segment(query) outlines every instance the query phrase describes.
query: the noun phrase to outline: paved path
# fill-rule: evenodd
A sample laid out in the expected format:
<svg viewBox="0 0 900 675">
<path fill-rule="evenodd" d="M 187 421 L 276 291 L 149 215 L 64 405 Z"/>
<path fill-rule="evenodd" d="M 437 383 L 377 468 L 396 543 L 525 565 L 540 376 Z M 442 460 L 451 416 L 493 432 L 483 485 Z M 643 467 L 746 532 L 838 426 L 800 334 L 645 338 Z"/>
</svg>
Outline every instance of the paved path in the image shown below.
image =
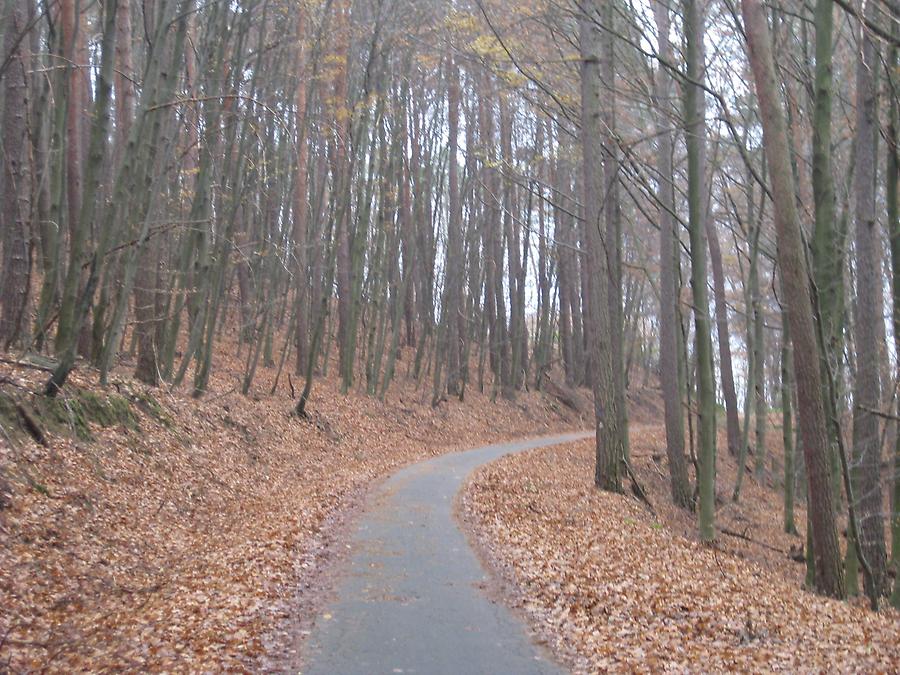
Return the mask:
<svg viewBox="0 0 900 675">
<path fill-rule="evenodd" d="M 576 440 L 588 434 L 574 433 L 478 448 L 446 455 L 410 466 L 394 475 L 375 492 L 352 537 L 350 557 L 336 589 L 336 597 L 317 619 L 306 648 L 304 675 L 373 675 L 401 673 L 436 675 L 503 674 L 520 675 L 559 673 L 565 672 L 529 639 L 525 625 L 500 604 L 493 603 L 481 589 L 488 577 L 452 516 L 454 498 L 469 473 L 477 467 L 509 453 Z"/>
</svg>

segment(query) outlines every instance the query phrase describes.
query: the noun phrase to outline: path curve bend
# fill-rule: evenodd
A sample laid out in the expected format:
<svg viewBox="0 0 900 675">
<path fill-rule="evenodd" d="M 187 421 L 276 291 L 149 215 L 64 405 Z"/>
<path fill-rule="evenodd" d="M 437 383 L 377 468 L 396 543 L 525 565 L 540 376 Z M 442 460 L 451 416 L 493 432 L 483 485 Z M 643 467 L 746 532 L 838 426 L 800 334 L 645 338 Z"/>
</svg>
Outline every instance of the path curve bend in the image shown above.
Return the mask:
<svg viewBox="0 0 900 675">
<path fill-rule="evenodd" d="M 350 540 L 351 549 L 336 584 L 334 600 L 328 602 L 316 621 L 304 651 L 304 675 L 370 675 L 402 673 L 437 675 L 501 674 L 530 675 L 565 672 L 531 641 L 525 624 L 501 604 L 492 602 L 484 590 L 489 577 L 453 518 L 454 499 L 471 471 L 506 454 L 579 440 L 590 433 L 571 433 L 493 445 L 446 455 L 412 465 L 392 476 L 372 494 Z"/>
</svg>

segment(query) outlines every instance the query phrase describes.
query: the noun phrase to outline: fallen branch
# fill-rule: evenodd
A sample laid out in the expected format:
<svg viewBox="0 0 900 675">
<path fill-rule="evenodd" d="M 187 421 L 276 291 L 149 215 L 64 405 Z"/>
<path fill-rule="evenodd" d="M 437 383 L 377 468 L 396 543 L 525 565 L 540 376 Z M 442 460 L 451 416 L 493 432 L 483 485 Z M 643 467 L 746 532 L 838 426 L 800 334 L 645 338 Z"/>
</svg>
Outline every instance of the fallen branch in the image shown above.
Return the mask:
<svg viewBox="0 0 900 675">
<path fill-rule="evenodd" d="M 630 464 L 627 460 L 623 458 L 622 461 L 630 478 L 631 482 L 632 491 L 638 499 L 642 501 L 648 508 L 655 518 L 657 514 L 646 492 L 638 480 L 637 477 Z"/>
<path fill-rule="evenodd" d="M 764 542 L 754 539 L 746 534 L 746 530 L 742 533 L 725 528 L 720 528 L 719 530 L 722 534 L 741 539 L 781 554 L 788 556 L 791 554 L 779 548 L 770 545 Z"/>
<path fill-rule="evenodd" d="M 49 366 L 28 361 L 25 361 L 0 357 L 0 362 L 18 367 L 34 369 L 52 373 L 55 369 Z"/>
<path fill-rule="evenodd" d="M 49 447 L 49 443 L 45 434 L 38 423 L 33 417 L 18 401 L 15 405 L 17 411 L 23 423 L 25 429 L 32 437 L 35 441 L 44 447 Z"/>
</svg>

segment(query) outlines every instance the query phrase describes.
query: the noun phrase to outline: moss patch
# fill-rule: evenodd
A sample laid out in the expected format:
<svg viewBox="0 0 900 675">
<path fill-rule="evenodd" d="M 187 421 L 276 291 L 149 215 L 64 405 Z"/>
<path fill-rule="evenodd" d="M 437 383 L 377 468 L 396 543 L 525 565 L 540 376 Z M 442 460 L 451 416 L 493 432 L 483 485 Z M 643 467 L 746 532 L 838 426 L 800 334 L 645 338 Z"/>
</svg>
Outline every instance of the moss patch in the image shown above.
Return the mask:
<svg viewBox="0 0 900 675">
<path fill-rule="evenodd" d="M 105 428 L 121 425 L 132 430 L 139 430 L 139 421 L 128 398 L 112 393 L 106 395 L 86 390 L 69 390 L 66 394 L 54 398 L 36 397 L 33 406 L 38 416 L 52 433 L 59 434 L 74 432 L 79 439 L 88 441 L 93 439 L 92 424 Z"/>
<path fill-rule="evenodd" d="M 174 425 L 173 419 L 168 414 L 157 400 L 148 392 L 137 392 L 132 394 L 132 399 L 135 405 L 144 413 L 160 423 L 167 428 L 171 429 Z"/>
<path fill-rule="evenodd" d="M 0 391 L 0 425 L 6 433 L 13 439 L 18 439 L 22 437 L 23 433 L 19 416 L 16 406 L 15 399 L 7 393 Z"/>
</svg>

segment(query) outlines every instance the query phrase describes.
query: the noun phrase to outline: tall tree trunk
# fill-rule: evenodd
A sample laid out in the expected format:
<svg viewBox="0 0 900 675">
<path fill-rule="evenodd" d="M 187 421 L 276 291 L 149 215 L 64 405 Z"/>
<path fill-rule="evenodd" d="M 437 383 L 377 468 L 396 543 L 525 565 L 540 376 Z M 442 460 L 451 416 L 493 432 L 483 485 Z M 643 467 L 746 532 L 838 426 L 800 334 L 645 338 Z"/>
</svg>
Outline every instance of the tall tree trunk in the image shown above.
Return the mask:
<svg viewBox="0 0 900 675">
<path fill-rule="evenodd" d="M 695 350 L 697 362 L 697 385 L 699 420 L 698 484 L 699 488 L 699 526 L 701 540 L 708 542 L 715 539 L 716 426 L 715 417 L 716 402 L 707 283 L 705 214 L 703 192 L 704 188 L 703 149 L 706 134 L 704 95 L 700 85 L 704 77 L 704 66 L 702 62 L 703 11 L 699 0 L 686 0 L 684 5 L 687 72 L 691 81 L 684 87 L 685 129 L 688 163 L 688 200 L 691 265 L 691 282 L 695 331 Z"/>
<path fill-rule="evenodd" d="M 536 332 L 534 346 L 534 384 L 536 390 L 541 390 L 544 378 L 549 372 L 552 354 L 551 313 L 551 275 L 550 252 L 548 244 L 548 217 L 545 201 L 544 185 L 548 182 L 548 168 L 546 149 L 551 145 L 550 132 L 550 123 L 547 121 L 547 133 L 545 137 L 545 126 L 538 121 L 535 140 L 536 154 L 541 157 L 538 170 L 538 184 L 532 187 L 538 192 L 538 219 L 539 231 L 537 268 L 538 310 Z"/>
<path fill-rule="evenodd" d="M 2 269 L 0 273 L 0 303 L 0 349 L 7 349 L 22 336 L 28 303 L 31 272 L 31 250 L 29 245 L 31 212 L 31 188 L 27 126 L 27 88 L 30 66 L 26 49 L 28 42 L 23 35 L 31 15 L 30 0 L 13 0 L 7 17 L 0 58 L 10 63 L 2 78 L 2 100 L 0 136 L 0 234 L 2 238 Z"/>
<path fill-rule="evenodd" d="M 740 444 L 740 426 L 730 344 L 730 333 L 721 248 L 715 223 L 706 212 L 706 228 L 710 257 L 710 262 L 713 278 L 713 287 L 720 368 L 720 378 L 726 413 L 727 442 L 729 453 L 735 458 L 739 452 Z"/>
<path fill-rule="evenodd" d="M 811 518 L 817 591 L 835 597 L 843 597 L 845 592 L 832 491 L 830 487 L 827 451 L 828 443 L 822 381 L 811 299 L 793 183 L 785 117 L 780 101 L 770 34 L 763 4 L 758 0 L 742 0 L 741 5 L 749 57 L 760 107 L 764 145 L 770 173 L 775 213 L 778 264 L 780 269 L 785 303 L 788 307 L 791 341 L 794 352 L 794 373 L 798 396 L 798 418 L 809 485 L 809 511 Z"/>
<path fill-rule="evenodd" d="M 862 47 L 857 56 L 856 79 L 856 142 L 855 195 L 856 291 L 854 335 L 857 367 L 853 395 L 853 452 L 857 478 L 855 489 L 858 501 L 860 545 L 867 562 L 868 574 L 865 580 L 867 595 L 872 599 L 886 593 L 887 585 L 883 511 L 883 495 L 880 478 L 881 448 L 880 426 L 876 411 L 880 408 L 880 396 L 876 324 L 884 321 L 874 297 L 882 292 L 881 265 L 873 264 L 878 258 L 875 201 L 876 136 L 877 132 L 875 73 L 877 69 L 877 55 L 870 31 L 861 28 Z M 865 14 L 871 21 L 876 19 L 874 4 L 869 4 Z"/>
<path fill-rule="evenodd" d="M 681 385 L 678 370 L 678 342 L 677 333 L 680 323 L 676 271 L 676 257 L 680 256 L 675 229 L 675 215 L 676 209 L 673 162 L 672 93 L 672 79 L 667 69 L 661 65 L 657 69 L 654 87 L 657 110 L 658 149 L 657 166 L 660 177 L 658 190 L 660 235 L 659 246 L 660 268 L 660 312 L 659 316 L 660 352 L 660 380 L 663 396 L 666 433 L 666 446 L 673 502 L 683 508 L 692 508 L 692 494 L 685 456 Z M 673 62 L 673 50 L 669 39 L 670 21 L 668 6 L 661 0 L 656 0 L 653 5 L 659 43 L 660 55 L 666 61 Z"/>
<path fill-rule="evenodd" d="M 500 181 L 495 161 L 493 112 L 490 108 L 492 88 L 487 75 L 482 78 L 482 95 L 479 99 L 479 141 L 484 158 L 482 168 L 484 174 L 482 192 L 485 204 L 482 233 L 485 262 L 485 303 L 489 332 L 489 363 L 494 375 L 493 397 L 508 380 L 508 362 L 505 357 L 508 347 L 506 331 L 506 311 L 503 291 L 501 234 L 502 216 L 500 205 Z"/>
<path fill-rule="evenodd" d="M 135 373 L 135 378 L 155 387 L 159 380 L 158 354 L 159 350 L 157 323 L 162 319 L 157 313 L 157 297 L 161 293 L 159 268 L 160 248 L 158 237 L 148 241 L 138 255 L 136 263 L 138 267 L 134 287 L 134 306 L 135 324 L 134 329 L 138 344 L 138 355 Z"/>
<path fill-rule="evenodd" d="M 755 408 L 755 445 L 756 453 L 754 471 L 755 476 L 758 481 L 763 481 L 766 453 L 765 435 L 767 419 L 767 409 L 765 381 L 765 349 L 764 318 L 761 293 L 759 282 L 759 261 L 757 260 L 757 273 L 751 276 L 752 282 L 750 288 L 753 307 L 752 320 L 753 339 L 752 343 L 754 352 L 753 362 L 755 370 L 753 381 L 753 385 Z"/>
<path fill-rule="evenodd" d="M 790 328 L 786 312 L 782 310 L 781 381 L 782 433 L 784 452 L 784 531 L 790 534 L 797 534 L 794 516 L 795 486 L 796 481 L 794 436 L 793 423 L 793 355 L 790 340 Z"/>
<path fill-rule="evenodd" d="M 513 398 L 521 382 L 521 363 L 524 356 L 521 352 L 521 333 L 524 321 L 520 321 L 520 312 L 524 312 L 524 308 L 519 308 L 519 282 L 521 275 L 521 268 L 519 227 L 514 218 L 516 210 L 516 187 L 512 176 L 514 165 L 512 146 L 513 124 L 508 95 L 504 92 L 499 96 L 500 120 L 500 140 L 501 160 L 504 172 L 502 193 L 503 205 L 503 238 L 505 238 L 508 269 L 509 323 L 507 334 L 510 347 L 510 360 L 509 379 L 504 388 L 504 397 Z"/>
<path fill-rule="evenodd" d="M 445 273 L 445 301 L 447 316 L 447 392 L 451 396 L 459 396 L 461 389 L 461 340 L 459 319 L 465 309 L 462 295 L 463 285 L 463 269 L 462 212 L 458 171 L 459 97 L 459 71 L 455 62 L 451 56 L 448 61 L 448 127 L 449 141 L 448 172 L 448 207 L 449 211 Z"/>
<path fill-rule="evenodd" d="M 301 5 L 298 10 L 297 29 L 297 53 L 296 72 L 298 80 L 295 98 L 295 110 L 294 117 L 295 125 L 296 163 L 294 170 L 294 180 L 292 209 L 293 225 L 292 237 L 294 261 L 295 312 L 295 346 L 296 352 L 295 371 L 298 375 L 302 373 L 308 357 L 309 307 L 309 263 L 308 248 L 309 198 L 308 175 L 309 151 L 307 135 L 308 104 L 307 97 L 307 83 L 305 39 L 307 9 Z"/>
<path fill-rule="evenodd" d="M 573 306 L 580 308 L 577 280 L 576 257 L 574 251 L 576 240 L 572 225 L 571 210 L 575 208 L 570 198 L 570 178 L 564 158 L 567 148 L 560 137 L 552 166 L 552 182 L 555 191 L 554 208 L 555 240 L 555 250 L 558 268 L 560 349 L 564 367 L 566 384 L 571 387 L 581 383 L 579 376 L 580 333 L 576 333 L 578 313 L 572 311 Z"/>
<path fill-rule="evenodd" d="M 118 0 L 116 34 L 116 71 L 114 79 L 115 105 L 115 122 L 116 130 L 113 163 L 114 167 L 119 167 L 123 159 L 122 155 L 126 147 L 134 119 L 135 109 L 135 78 L 132 49 L 132 29 L 131 0 Z"/>
<path fill-rule="evenodd" d="M 597 1 L 590 0 L 579 18 L 579 45 L 581 56 L 581 133 L 583 164 L 583 198 L 590 302 L 588 315 L 590 319 L 589 341 L 596 424 L 596 447 L 595 484 L 602 489 L 618 492 L 622 489 L 621 478 L 625 447 L 618 424 L 620 418 L 615 387 L 615 345 L 610 315 L 609 260 L 603 246 L 601 234 L 603 224 L 597 196 L 602 194 L 601 164 L 601 79 L 600 64 L 603 57 L 600 31 L 601 13 Z"/>
<path fill-rule="evenodd" d="M 608 294 L 614 381 L 614 393 L 616 400 L 617 427 L 619 440 L 623 445 L 623 457 L 627 460 L 629 456 L 628 423 L 626 392 L 626 377 L 624 361 L 624 327 L 622 285 L 622 238 L 621 207 L 619 195 L 619 151 L 617 133 L 617 113 L 615 71 L 616 67 L 615 50 L 617 10 L 613 1 L 603 2 L 604 37 L 601 54 L 600 75 L 604 91 L 601 101 L 601 125 L 603 144 L 603 201 L 605 225 L 605 244 L 602 252 L 608 258 L 607 271 L 609 278 Z"/>
<path fill-rule="evenodd" d="M 815 219 L 811 243 L 813 277 L 817 301 L 815 307 L 824 341 L 821 345 L 822 369 L 829 368 L 836 373 L 842 372 L 844 297 L 844 246 L 835 217 L 835 192 L 832 166 L 833 16 L 835 9 L 833 0 L 816 0 L 815 15 L 815 90 L 812 130 L 812 179 Z M 832 480 L 832 489 L 838 502 L 840 498 L 839 466 L 837 459 L 837 441 L 829 425 L 827 453 Z M 830 390 L 825 382 L 824 397 L 838 396 L 838 392 Z"/>
<path fill-rule="evenodd" d="M 886 71 L 889 79 L 889 104 L 887 132 L 887 150 L 886 185 L 887 219 L 886 228 L 889 241 L 891 258 L 892 296 L 892 320 L 895 354 L 900 354 L 900 200 L 898 200 L 898 180 L 900 180 L 900 157 L 898 151 L 898 103 L 896 74 L 898 62 L 898 48 L 893 43 L 889 48 Z M 891 554 L 895 575 L 891 604 L 896 608 L 900 608 L 900 433 L 898 433 L 893 450 L 893 480 L 891 506 L 892 510 L 891 525 Z M 896 360 L 895 376 L 900 382 L 900 360 Z M 892 34 L 896 36 L 900 32 L 895 21 L 892 25 Z"/>
<path fill-rule="evenodd" d="M 101 43 L 100 69 L 97 84 L 97 94 L 93 110 L 90 142 L 84 181 L 85 190 L 79 219 L 79 223 L 93 223 L 97 208 L 103 164 L 107 157 L 108 135 L 113 72 L 115 39 L 115 24 L 118 4 L 114 2 L 104 8 L 104 28 Z M 77 259 L 79 270 L 68 270 L 73 276 L 75 286 L 72 295 L 69 322 L 64 341 L 57 335 L 57 348 L 60 358 L 57 366 L 45 386 L 45 393 L 49 396 L 55 396 L 63 386 L 75 364 L 78 336 L 90 310 L 113 228 L 113 209 L 109 208 L 103 213 L 97 244 L 94 248 L 88 268 L 88 274 L 83 289 L 78 290 L 78 282 L 81 276 L 81 253 L 76 257 L 70 256 L 70 262 Z M 124 199 L 124 180 L 121 176 L 117 181 L 114 199 Z"/>
<path fill-rule="evenodd" d="M 64 167 L 65 220 L 69 237 L 69 253 L 57 324 L 56 349 L 58 353 L 64 351 L 72 337 L 76 300 L 83 275 L 82 265 L 89 234 L 88 228 L 79 226 L 79 214 L 81 203 L 82 164 L 81 159 L 81 138 L 79 122 L 80 106 L 80 89 L 78 85 L 79 74 L 76 67 L 79 18 L 78 14 L 79 0 L 61 0 L 59 7 L 59 19 L 63 56 L 67 61 L 67 75 L 64 81 L 66 108 L 65 137 L 62 147 L 65 158 Z"/>
<path fill-rule="evenodd" d="M 351 121 L 348 97 L 348 82 L 350 65 L 349 46 L 350 37 L 349 16 L 349 3 L 345 0 L 335 4 L 336 21 L 334 29 L 337 42 L 336 58 L 338 62 L 334 83 L 335 123 L 337 134 L 334 165 L 335 177 L 340 203 L 337 210 L 336 237 L 337 244 L 338 334 L 342 393 L 347 393 L 352 382 L 355 357 L 355 344 L 351 344 L 352 305 L 350 219 L 351 169 L 350 165 Z"/>
</svg>

